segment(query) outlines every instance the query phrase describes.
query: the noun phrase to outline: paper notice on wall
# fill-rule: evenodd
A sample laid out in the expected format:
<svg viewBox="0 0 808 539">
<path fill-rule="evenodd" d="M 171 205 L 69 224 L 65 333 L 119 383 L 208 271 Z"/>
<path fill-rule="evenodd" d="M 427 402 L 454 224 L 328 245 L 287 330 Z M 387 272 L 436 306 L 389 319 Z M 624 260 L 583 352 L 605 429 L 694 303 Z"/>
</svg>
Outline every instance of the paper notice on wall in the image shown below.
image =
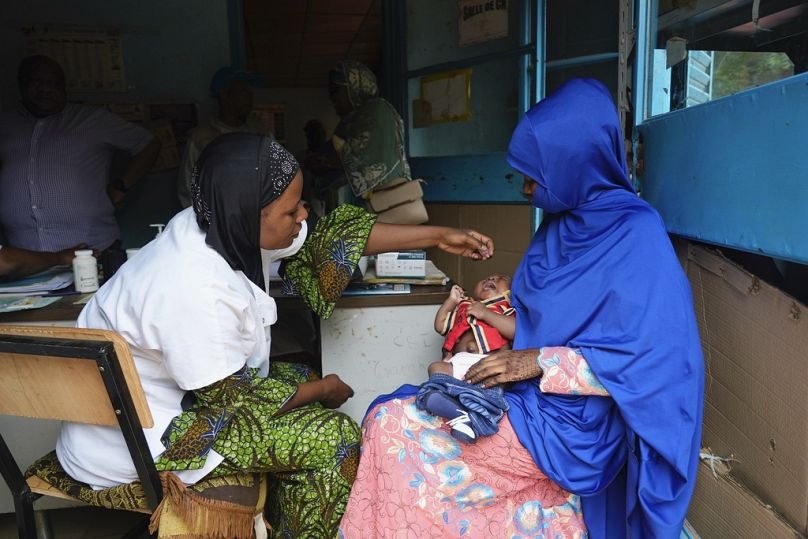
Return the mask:
<svg viewBox="0 0 808 539">
<path fill-rule="evenodd" d="M 421 82 L 421 99 L 429 102 L 431 113 L 431 123 L 466 121 L 471 117 L 470 89 L 471 69 L 468 68 L 454 71 L 435 74 L 422 77 Z"/>
<path fill-rule="evenodd" d="M 508 36 L 508 0 L 458 0 L 459 20 L 458 29 L 460 46 L 465 46 Z"/>
<path fill-rule="evenodd" d="M 125 92 L 127 88 L 124 72 L 122 49 L 119 29 L 98 27 L 63 25 L 36 25 L 22 28 L 25 55 L 43 54 L 56 60 L 66 72 L 67 91 L 102 91 Z"/>
</svg>

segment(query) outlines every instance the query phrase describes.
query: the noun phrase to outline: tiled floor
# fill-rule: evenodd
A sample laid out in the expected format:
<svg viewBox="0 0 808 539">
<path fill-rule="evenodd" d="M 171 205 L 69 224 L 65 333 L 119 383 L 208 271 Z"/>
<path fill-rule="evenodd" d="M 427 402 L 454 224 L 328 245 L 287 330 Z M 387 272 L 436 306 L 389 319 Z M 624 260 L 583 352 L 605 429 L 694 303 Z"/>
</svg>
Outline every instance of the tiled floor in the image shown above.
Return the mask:
<svg viewBox="0 0 808 539">
<path fill-rule="evenodd" d="M 139 522 L 144 519 L 146 515 L 121 511 L 115 511 L 89 507 L 78 507 L 65 509 L 55 509 L 47 511 L 52 531 L 52 539 L 119 539 Z M 18 537 L 14 514 L 0 514 L 0 539 L 14 539 Z M 142 538 L 148 537 L 143 533 Z"/>
</svg>

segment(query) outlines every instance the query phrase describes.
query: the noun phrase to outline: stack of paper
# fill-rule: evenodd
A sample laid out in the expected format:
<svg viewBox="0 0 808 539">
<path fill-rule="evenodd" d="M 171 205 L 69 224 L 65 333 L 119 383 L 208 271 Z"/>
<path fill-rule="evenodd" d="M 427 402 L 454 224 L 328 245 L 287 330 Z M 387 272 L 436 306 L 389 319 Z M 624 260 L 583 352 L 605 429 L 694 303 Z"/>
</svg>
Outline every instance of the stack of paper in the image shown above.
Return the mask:
<svg viewBox="0 0 808 539">
<path fill-rule="evenodd" d="M 410 284 L 367 283 L 355 283 L 348 286 L 343 292 L 342 296 L 375 295 L 402 294 L 406 294 L 410 292 Z"/>
<path fill-rule="evenodd" d="M 0 282 L 0 294 L 9 295 L 9 294 L 22 295 L 41 295 L 61 289 L 73 284 L 73 272 L 63 267 L 55 267 L 42 272 L 19 280 Z"/>
</svg>

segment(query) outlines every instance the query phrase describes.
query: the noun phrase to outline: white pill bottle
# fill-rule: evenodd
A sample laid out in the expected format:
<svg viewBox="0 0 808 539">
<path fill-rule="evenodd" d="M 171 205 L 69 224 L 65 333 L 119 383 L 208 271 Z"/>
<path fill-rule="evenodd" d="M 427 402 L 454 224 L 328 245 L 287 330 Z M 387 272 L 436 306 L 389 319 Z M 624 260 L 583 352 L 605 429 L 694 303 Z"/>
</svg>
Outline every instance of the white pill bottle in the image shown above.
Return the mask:
<svg viewBox="0 0 808 539">
<path fill-rule="evenodd" d="M 78 250 L 74 251 L 75 257 L 72 262 L 75 290 L 82 293 L 95 291 L 99 288 L 98 271 L 97 261 L 93 254 L 92 250 Z"/>
</svg>

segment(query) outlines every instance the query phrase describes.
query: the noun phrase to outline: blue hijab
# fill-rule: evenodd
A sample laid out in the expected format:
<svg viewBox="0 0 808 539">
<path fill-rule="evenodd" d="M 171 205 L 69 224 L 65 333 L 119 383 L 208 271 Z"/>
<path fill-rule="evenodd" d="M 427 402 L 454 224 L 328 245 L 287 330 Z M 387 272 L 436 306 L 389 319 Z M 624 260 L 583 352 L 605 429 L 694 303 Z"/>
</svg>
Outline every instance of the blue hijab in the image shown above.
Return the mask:
<svg viewBox="0 0 808 539">
<path fill-rule="evenodd" d="M 637 196 L 628 178 L 617 112 L 605 87 L 595 80 L 571 80 L 528 111 L 515 130 L 509 147 L 508 162 L 513 168 L 537 182 L 532 204 L 548 212 L 514 276 L 511 290 L 517 325 L 513 349 L 564 346 L 578 348 L 611 397 L 550 395 L 541 393 L 535 380 L 518 383 L 506 394 L 511 407 L 509 418 L 519 438 L 532 455 L 539 468 L 562 487 L 581 496 L 585 521 L 592 537 L 679 537 L 695 483 L 703 404 L 703 357 L 688 284 L 657 212 Z"/>
</svg>

